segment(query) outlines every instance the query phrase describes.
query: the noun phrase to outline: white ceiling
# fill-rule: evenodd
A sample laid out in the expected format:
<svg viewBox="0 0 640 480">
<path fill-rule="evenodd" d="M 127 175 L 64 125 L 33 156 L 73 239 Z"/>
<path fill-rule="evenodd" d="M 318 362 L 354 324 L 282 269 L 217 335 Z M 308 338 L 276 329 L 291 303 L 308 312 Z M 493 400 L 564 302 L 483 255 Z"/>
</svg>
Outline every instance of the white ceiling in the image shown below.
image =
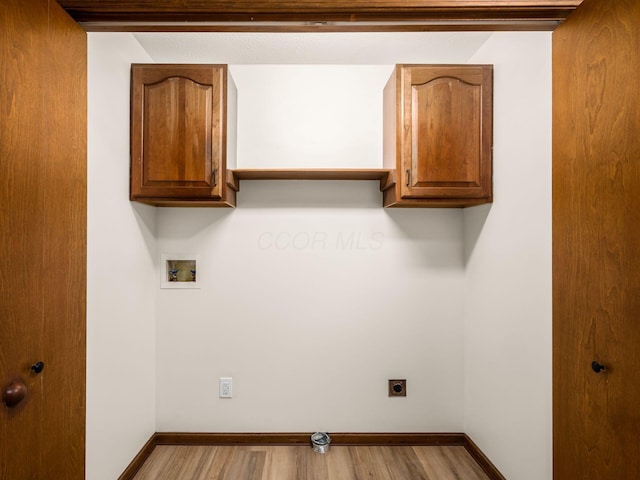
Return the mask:
<svg viewBox="0 0 640 480">
<path fill-rule="evenodd" d="M 487 39 L 491 36 L 491 32 L 420 32 L 386 33 L 136 33 L 135 37 L 156 63 L 210 63 L 239 64 L 334 64 L 357 65 L 381 65 L 401 63 L 466 63 Z"/>
</svg>

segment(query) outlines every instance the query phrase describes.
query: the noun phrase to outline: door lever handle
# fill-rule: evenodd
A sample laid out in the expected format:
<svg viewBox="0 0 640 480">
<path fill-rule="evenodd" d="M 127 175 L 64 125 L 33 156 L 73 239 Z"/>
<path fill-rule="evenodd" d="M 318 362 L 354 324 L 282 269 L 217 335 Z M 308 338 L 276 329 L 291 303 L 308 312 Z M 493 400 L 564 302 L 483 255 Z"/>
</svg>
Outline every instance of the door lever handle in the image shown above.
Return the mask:
<svg viewBox="0 0 640 480">
<path fill-rule="evenodd" d="M 606 371 L 606 366 L 601 364 L 596 361 L 593 361 L 591 365 L 592 368 L 595 373 L 600 373 Z"/>
</svg>

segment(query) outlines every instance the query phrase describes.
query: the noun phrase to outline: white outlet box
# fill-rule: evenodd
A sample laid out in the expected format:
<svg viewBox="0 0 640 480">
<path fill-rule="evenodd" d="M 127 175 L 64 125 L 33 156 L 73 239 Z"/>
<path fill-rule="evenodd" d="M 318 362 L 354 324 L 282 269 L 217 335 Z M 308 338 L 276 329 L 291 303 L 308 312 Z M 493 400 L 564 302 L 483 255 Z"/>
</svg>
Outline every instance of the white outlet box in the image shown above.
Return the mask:
<svg viewBox="0 0 640 480">
<path fill-rule="evenodd" d="M 228 377 L 226 378 L 219 378 L 219 398 L 232 398 L 232 387 L 233 379 Z"/>
</svg>

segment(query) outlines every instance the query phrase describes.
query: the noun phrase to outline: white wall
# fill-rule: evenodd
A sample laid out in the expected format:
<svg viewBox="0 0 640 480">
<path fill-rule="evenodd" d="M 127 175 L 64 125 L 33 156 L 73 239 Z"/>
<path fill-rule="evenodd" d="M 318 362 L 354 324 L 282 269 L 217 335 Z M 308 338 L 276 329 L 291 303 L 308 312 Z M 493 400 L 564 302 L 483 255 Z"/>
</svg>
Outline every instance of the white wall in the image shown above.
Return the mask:
<svg viewBox="0 0 640 480">
<path fill-rule="evenodd" d="M 236 211 L 189 209 L 161 209 L 158 214 L 158 253 L 191 253 L 202 257 L 197 276 L 203 283 L 200 290 L 163 290 L 158 293 L 157 336 L 158 341 L 157 400 L 158 428 L 162 431 L 461 431 L 463 414 L 463 324 L 461 294 L 464 287 L 462 211 L 450 210 L 383 211 L 379 182 L 242 182 Z M 247 66 L 231 66 L 239 90 L 238 117 L 238 167 L 382 167 L 382 91 L 393 66 Z M 387 379 L 408 378 L 408 398 L 388 398 Z M 234 378 L 234 399 L 218 399 L 218 377 Z"/>
<path fill-rule="evenodd" d="M 154 208 L 129 202 L 129 72 L 131 62 L 149 62 L 149 57 L 130 34 L 110 34 L 90 33 L 88 37 L 89 68 L 88 73 L 89 108 L 88 114 L 88 231 L 87 326 L 87 403 L 86 478 L 90 480 L 112 480 L 118 477 L 155 430 L 155 282 L 155 234 L 156 212 Z"/>
<path fill-rule="evenodd" d="M 198 276 L 203 283 L 201 290 L 163 290 L 158 293 L 157 324 L 157 409 L 159 431 L 458 431 L 462 430 L 463 384 L 462 292 L 464 285 L 461 211 L 449 210 L 384 211 L 376 182 L 243 182 L 237 210 L 163 209 L 158 214 L 158 252 L 201 254 Z M 387 379 L 408 378 L 408 398 L 388 398 Z M 218 377 L 234 378 L 234 399 L 218 399 Z"/>
<path fill-rule="evenodd" d="M 464 211 L 466 273 L 465 310 L 465 430 L 509 480 L 539 480 L 552 478 L 551 345 L 551 33 L 495 33 L 470 61 L 494 64 L 494 203 L 490 206 L 475 207 Z"/>
<path fill-rule="evenodd" d="M 382 92 L 393 70 L 393 65 L 234 65 L 230 68 L 239 92 L 238 139 L 238 152 L 239 168 L 380 168 L 382 164 Z"/>
<path fill-rule="evenodd" d="M 449 43 L 452 63 L 495 63 L 494 170 L 495 204 L 463 210 L 431 209 L 383 210 L 376 182 L 243 182 L 236 209 L 155 209 L 128 202 L 128 62 L 149 60 L 127 34 L 90 34 L 90 86 L 88 464 L 89 479 L 115 478 L 153 431 L 466 431 L 511 480 L 551 479 L 551 391 L 550 108 L 550 33 L 460 34 L 461 42 L 442 35 L 410 36 L 421 48 L 408 48 L 403 36 L 397 62 L 442 62 Z M 305 154 L 307 136 L 291 137 L 277 156 L 248 145 L 265 127 L 247 121 L 261 104 L 241 99 L 253 82 L 260 84 L 260 72 L 245 66 L 249 85 L 240 79 L 239 167 L 272 166 L 375 166 L 372 152 L 383 147 L 377 135 L 333 165 L 338 153 L 352 148 L 339 136 L 334 155 L 326 151 L 311 161 Z M 164 43 L 154 34 L 136 34 L 156 62 L 181 61 L 180 52 L 198 62 L 228 62 L 254 54 L 264 45 L 244 36 L 240 56 L 202 44 L 199 51 L 180 35 Z M 199 274 L 200 290 L 160 290 L 160 255 L 164 253 L 200 254 Z M 387 398 L 386 379 L 408 378 L 408 398 Z M 234 378 L 234 399 L 219 399 L 217 379 L 225 375 Z M 112 392 L 119 385 L 141 393 L 128 402 Z M 283 56 L 267 36 L 266 63 Z M 327 50 L 347 57 L 342 49 L 323 46 L 319 63 L 331 63 Z M 304 34 L 295 58 L 309 58 Z M 359 45 L 363 55 L 352 55 L 353 63 L 376 56 Z M 370 109 L 364 125 L 380 113 Z M 274 117 L 272 127 L 288 120 Z M 131 282 L 118 284 L 124 274 Z M 345 46 L 354 38 L 344 34 Z M 317 112 L 321 107 L 297 110 Z"/>
</svg>

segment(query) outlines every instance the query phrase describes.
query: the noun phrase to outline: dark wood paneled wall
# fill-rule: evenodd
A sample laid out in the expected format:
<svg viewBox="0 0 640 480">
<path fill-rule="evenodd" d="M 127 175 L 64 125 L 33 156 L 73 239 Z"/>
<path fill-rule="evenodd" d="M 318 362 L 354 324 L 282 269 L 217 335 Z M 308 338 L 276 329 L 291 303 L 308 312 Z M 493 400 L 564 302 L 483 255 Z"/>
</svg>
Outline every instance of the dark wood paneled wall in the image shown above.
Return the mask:
<svg viewBox="0 0 640 480">
<path fill-rule="evenodd" d="M 554 480 L 640 479 L 640 386 L 638 371 L 640 367 L 640 79 L 640 3 L 636 0 L 586 0 L 553 35 L 553 313 L 554 469 Z M 597 374 L 592 367 L 592 361 L 605 365 L 607 369 Z"/>
<path fill-rule="evenodd" d="M 26 386 L 27 396 L 13 409 L 0 404 L 0 480 L 52 479 L 81 480 L 84 476 L 85 428 L 85 328 L 86 252 L 86 96 L 87 64 L 86 33 L 52 0 L 3 0 L 0 5 L 0 253 L 0 385 L 4 389 L 13 382 L 20 382 Z M 39 361 L 44 362 L 44 370 L 37 375 L 29 367 Z"/>
</svg>

